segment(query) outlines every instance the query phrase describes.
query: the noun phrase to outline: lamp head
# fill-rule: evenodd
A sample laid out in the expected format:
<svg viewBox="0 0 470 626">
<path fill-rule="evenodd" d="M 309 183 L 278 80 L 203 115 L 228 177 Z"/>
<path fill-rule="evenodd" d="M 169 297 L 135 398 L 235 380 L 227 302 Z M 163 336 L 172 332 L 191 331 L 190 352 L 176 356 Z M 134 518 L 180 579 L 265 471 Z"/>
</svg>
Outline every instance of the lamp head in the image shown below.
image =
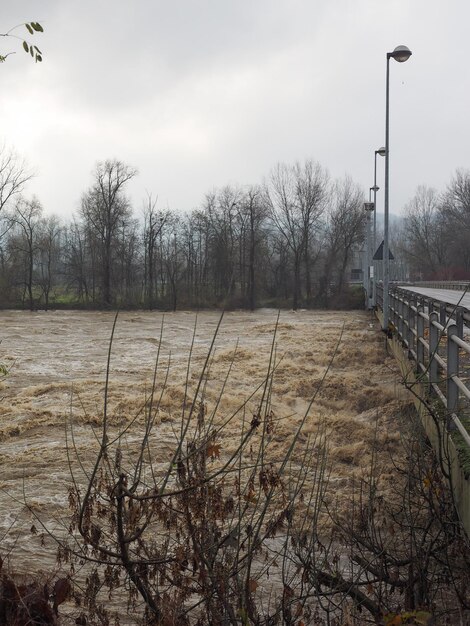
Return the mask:
<svg viewBox="0 0 470 626">
<path fill-rule="evenodd" d="M 389 53 L 388 53 L 390 57 L 394 58 L 396 61 L 401 63 L 407 61 L 412 54 L 408 47 L 404 46 L 405 45 L 400 45 L 395 48 L 393 52 Z"/>
<path fill-rule="evenodd" d="M 375 185 L 369 189 L 372 189 L 370 190 L 375 192 L 379 191 L 380 188 L 376 185 Z"/>
<path fill-rule="evenodd" d="M 382 147 L 375 151 L 375 154 L 378 154 L 383 157 L 384 156 L 386 155 L 386 148 L 384 147 Z"/>
</svg>

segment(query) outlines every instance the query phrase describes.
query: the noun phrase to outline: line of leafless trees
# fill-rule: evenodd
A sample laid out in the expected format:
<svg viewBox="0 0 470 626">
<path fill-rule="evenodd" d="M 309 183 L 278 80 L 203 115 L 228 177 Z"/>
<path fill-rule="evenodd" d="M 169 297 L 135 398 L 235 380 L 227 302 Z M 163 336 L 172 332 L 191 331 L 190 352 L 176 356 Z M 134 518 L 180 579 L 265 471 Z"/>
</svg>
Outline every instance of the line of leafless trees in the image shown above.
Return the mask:
<svg viewBox="0 0 470 626">
<path fill-rule="evenodd" d="M 22 306 L 30 308 L 70 305 L 95 307 L 128 306 L 174 309 L 181 307 L 234 306 L 252 309 L 265 304 L 287 305 L 293 307 L 338 305 L 347 301 L 349 289 L 348 279 L 353 255 L 362 241 L 364 228 L 363 191 L 349 178 L 332 182 L 325 167 L 313 161 L 291 165 L 279 164 L 271 172 L 263 184 L 244 187 L 228 186 L 208 193 L 199 207 L 186 214 L 159 207 L 155 196 L 149 194 L 140 210 L 134 211 L 126 194 L 126 186 L 137 174 L 137 170 L 117 160 L 98 163 L 93 171 L 91 185 L 83 195 L 78 213 L 67 223 L 44 213 L 40 200 L 23 196 L 23 187 L 30 176 L 14 154 L 4 149 L 0 156 L 0 295 L 3 306 Z"/>
<path fill-rule="evenodd" d="M 401 239 L 401 252 L 406 259 L 412 278 L 426 280 L 470 280 L 470 171 L 458 169 L 445 190 L 440 192 L 433 188 L 425 186 L 418 187 L 414 196 L 405 208 L 405 217 Z"/>
</svg>

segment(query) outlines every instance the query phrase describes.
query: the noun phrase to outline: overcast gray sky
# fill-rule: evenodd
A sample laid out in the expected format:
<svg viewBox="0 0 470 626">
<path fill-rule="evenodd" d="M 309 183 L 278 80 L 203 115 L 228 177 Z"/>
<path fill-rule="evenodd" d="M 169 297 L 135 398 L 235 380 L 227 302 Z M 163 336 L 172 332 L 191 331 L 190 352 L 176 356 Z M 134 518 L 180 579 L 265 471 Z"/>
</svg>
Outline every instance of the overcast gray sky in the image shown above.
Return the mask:
<svg viewBox="0 0 470 626">
<path fill-rule="evenodd" d="M 0 138 L 25 157 L 38 174 L 26 191 L 39 197 L 46 211 L 68 217 L 78 209 L 81 195 L 90 184 L 95 162 L 114 157 L 140 170 L 128 191 L 137 212 L 147 191 L 159 196 L 159 207 L 186 210 L 199 206 L 206 191 L 228 184 L 260 183 L 276 163 L 315 158 L 336 178 L 348 174 L 366 190 L 373 184 L 374 150 L 384 144 L 386 52 L 404 43 L 414 54 L 404 65 L 391 61 L 390 210 L 399 214 L 420 183 L 443 189 L 457 168 L 470 168 L 470 75 L 467 68 L 470 60 L 470 2 L 464 0 L 145 0 L 1 0 L 0 32 L 24 21 L 40 21 L 46 32 L 31 38 L 44 53 L 44 63 L 35 64 L 14 40 L 0 39 L 0 53 L 17 50 L 0 68 Z M 379 161 L 378 211 L 383 207 L 383 158 Z"/>
</svg>

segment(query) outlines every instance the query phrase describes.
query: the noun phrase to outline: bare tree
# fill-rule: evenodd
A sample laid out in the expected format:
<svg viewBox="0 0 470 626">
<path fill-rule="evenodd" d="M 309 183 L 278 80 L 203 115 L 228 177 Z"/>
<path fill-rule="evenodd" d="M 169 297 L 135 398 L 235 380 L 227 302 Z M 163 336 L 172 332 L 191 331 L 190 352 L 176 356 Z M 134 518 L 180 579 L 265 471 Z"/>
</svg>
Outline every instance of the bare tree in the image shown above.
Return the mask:
<svg viewBox="0 0 470 626">
<path fill-rule="evenodd" d="M 141 296 L 141 290 L 140 286 L 143 279 L 143 271 L 142 262 L 143 252 L 141 244 L 140 229 L 139 221 L 132 217 L 121 222 L 121 226 L 116 236 L 118 241 L 116 245 L 116 250 L 119 260 L 114 259 L 114 274 L 120 276 L 119 295 L 121 306 L 128 306 L 138 301 Z"/>
<path fill-rule="evenodd" d="M 265 196 L 274 224 L 286 242 L 292 254 L 293 266 L 293 291 L 292 306 L 294 310 L 298 308 L 301 292 L 301 264 L 304 259 L 306 270 L 306 282 L 307 300 L 311 299 L 311 247 L 314 231 L 320 224 L 320 219 L 325 209 L 325 204 L 328 192 L 328 174 L 319 164 L 312 161 L 306 161 L 304 165 L 297 163 L 294 167 L 279 163 L 272 171 L 265 189 Z"/>
<path fill-rule="evenodd" d="M 413 269 L 425 278 L 435 277 L 443 270 L 447 263 L 447 248 L 445 238 L 443 217 L 441 212 L 440 199 L 439 195 L 435 189 L 419 185 L 414 196 L 405 207 L 404 242 L 405 254 Z"/>
<path fill-rule="evenodd" d="M 222 189 L 214 191 L 206 195 L 203 209 L 209 226 L 208 236 L 209 255 L 211 259 L 211 270 L 214 294 L 217 299 L 226 300 L 234 295 L 236 287 L 236 273 L 238 265 L 238 256 L 237 252 L 238 238 L 237 230 L 238 222 L 237 206 L 241 199 L 241 190 L 227 186 Z"/>
<path fill-rule="evenodd" d="M 85 228 L 78 222 L 74 218 L 71 224 L 64 231 L 63 262 L 66 281 L 65 288 L 70 292 L 71 288 L 75 290 L 75 296 L 80 303 L 89 301 L 89 274 L 87 264 L 88 261 Z"/>
<path fill-rule="evenodd" d="M 450 277 L 455 279 L 468 277 L 470 273 L 470 250 L 468 243 L 470 236 L 470 171 L 459 169 L 455 174 L 442 198 L 442 215 L 445 221 L 445 228 L 447 236 L 447 243 L 450 254 L 450 261 L 453 267 Z"/>
<path fill-rule="evenodd" d="M 177 310 L 179 294 L 179 290 L 180 276 L 182 272 L 182 255 L 179 249 L 180 220 L 178 215 L 172 215 L 166 222 L 166 229 L 159 231 L 163 234 L 161 251 L 166 273 L 167 283 L 169 287 L 169 291 L 168 295 L 169 299 L 168 305 L 173 311 Z"/>
<path fill-rule="evenodd" d="M 41 289 L 44 300 L 44 306 L 47 311 L 49 304 L 50 294 L 57 278 L 60 255 L 60 238 L 62 230 L 59 220 L 56 216 L 49 216 L 42 219 L 39 226 L 38 243 L 38 273 L 37 282 Z"/>
<path fill-rule="evenodd" d="M 182 237 L 183 244 L 182 251 L 186 259 L 185 275 L 187 296 L 189 304 L 198 307 L 205 303 L 213 297 L 213 286 L 210 279 L 211 261 L 210 256 L 211 226 L 207 213 L 203 210 L 193 210 L 186 218 L 182 224 Z"/>
<path fill-rule="evenodd" d="M 320 283 L 319 299 L 323 306 L 328 306 L 330 294 L 333 288 L 337 294 L 342 294 L 345 282 L 345 274 L 353 252 L 355 248 L 363 239 L 363 230 L 365 219 L 365 214 L 363 208 L 364 196 L 361 189 L 348 176 L 334 185 L 332 196 L 333 200 L 328 213 L 328 219 L 324 234 L 324 268 Z"/>
<path fill-rule="evenodd" d="M 144 296 L 147 305 L 150 310 L 154 309 L 155 303 L 156 291 L 155 287 L 156 275 L 156 262 L 158 238 L 163 227 L 169 218 L 168 212 L 161 212 L 156 209 L 158 197 L 154 200 L 151 194 L 148 194 L 144 209 L 144 230 L 143 234 L 144 252 L 145 267 L 144 272 Z"/>
<path fill-rule="evenodd" d="M 14 150 L 3 145 L 0 149 L 0 218 L 2 212 L 7 208 L 9 203 L 19 194 L 23 191 L 26 184 L 33 176 L 32 172 L 28 168 L 24 160 L 21 159 Z M 0 240 L 11 223 L 7 220 L 6 225 L 6 229 L 0 230 Z"/>
<path fill-rule="evenodd" d="M 240 245 L 240 249 L 244 251 L 240 253 L 241 258 L 240 265 L 248 267 L 248 306 L 253 312 L 256 304 L 257 273 L 261 268 L 261 248 L 264 237 L 263 226 L 267 217 L 267 210 L 262 195 L 262 189 L 256 186 L 252 186 L 247 189 L 239 206 L 239 214 L 243 220 L 247 222 L 245 237 L 247 241 Z M 246 247 L 248 247 L 248 259 L 246 262 Z"/>
<path fill-rule="evenodd" d="M 101 283 L 102 299 L 105 306 L 110 306 L 112 302 L 111 281 L 113 262 L 113 253 L 118 241 L 118 235 L 123 223 L 125 223 L 130 219 L 131 211 L 128 200 L 124 195 L 125 185 L 137 174 L 137 170 L 116 160 L 109 160 L 102 163 L 98 163 L 94 173 L 94 181 L 92 186 L 83 196 L 81 206 L 81 214 L 98 248 L 101 271 Z"/>
<path fill-rule="evenodd" d="M 30 310 L 34 310 L 34 295 L 33 290 L 35 262 L 38 249 L 38 236 L 40 225 L 40 220 L 42 213 L 42 208 L 38 200 L 34 198 L 28 201 L 20 197 L 16 203 L 14 210 L 8 219 L 15 230 L 14 236 L 11 237 L 10 244 L 16 251 L 19 255 L 21 264 L 23 268 L 22 275 L 22 282 L 26 291 Z"/>
<path fill-rule="evenodd" d="M 300 207 L 305 235 L 304 250 L 306 293 L 307 304 L 311 305 L 312 299 L 312 285 L 311 276 L 312 262 L 316 256 L 312 246 L 315 241 L 315 235 L 319 228 L 321 218 L 326 207 L 326 203 L 329 193 L 329 177 L 327 171 L 318 163 L 308 160 L 302 167 L 298 162 L 294 167 L 297 189 L 298 202 Z"/>
</svg>

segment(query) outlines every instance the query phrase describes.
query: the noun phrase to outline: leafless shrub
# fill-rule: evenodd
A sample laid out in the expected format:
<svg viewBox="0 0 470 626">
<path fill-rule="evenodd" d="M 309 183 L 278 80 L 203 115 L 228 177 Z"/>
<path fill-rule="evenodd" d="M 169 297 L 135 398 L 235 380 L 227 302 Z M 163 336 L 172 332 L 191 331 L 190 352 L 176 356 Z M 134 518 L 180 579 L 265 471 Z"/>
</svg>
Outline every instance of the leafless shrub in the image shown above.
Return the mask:
<svg viewBox="0 0 470 626">
<path fill-rule="evenodd" d="M 146 624 L 299 624 L 314 612 L 310 584 L 300 576 L 291 552 L 295 529 L 305 517 L 312 519 L 319 516 L 327 479 L 324 429 L 298 443 L 307 414 L 296 428 L 281 460 L 271 453 L 277 421 L 271 398 L 273 379 L 277 364 L 275 333 L 264 383 L 230 415 L 221 414 L 220 407 L 227 380 L 221 383 L 218 396 L 212 404 L 207 401 L 207 391 L 218 327 L 196 383 L 191 392 L 192 345 L 179 427 L 170 460 L 162 454 L 156 422 L 169 371 L 157 355 L 152 391 L 144 408 L 141 436 L 136 446 L 125 444 L 130 425 L 117 434 L 112 432 L 107 418 L 109 359 L 99 451 L 91 471 L 83 467 L 85 483 L 73 472 L 69 499 L 73 514 L 67 543 L 59 543 L 59 561 L 71 564 L 72 573 L 85 564 L 87 571 L 85 586 L 80 597 L 91 621 L 107 624 L 110 617 L 104 606 L 104 591 L 110 598 L 126 589 L 128 612 L 140 612 Z M 240 439 L 234 450 L 227 451 L 224 446 L 224 432 L 236 421 Z M 163 381 L 157 384 L 161 373 Z"/>
<path fill-rule="evenodd" d="M 382 477 L 387 469 L 380 465 L 375 454 L 369 472 L 360 479 L 351 481 L 351 494 L 349 506 L 328 510 L 335 523 L 334 543 L 316 550 L 312 539 L 305 545 L 296 547 L 296 555 L 302 565 L 305 577 L 314 582 L 318 593 L 323 599 L 325 609 L 332 614 L 344 618 L 346 599 L 351 600 L 355 608 L 350 618 L 354 624 L 376 623 L 392 626 L 403 624 L 467 624 L 470 617 L 470 553 L 468 540 L 457 518 L 450 491 L 433 452 L 420 431 L 413 432 L 404 424 L 408 430 L 403 439 L 403 457 L 389 460 L 397 477 L 392 489 L 385 489 Z M 308 527 L 306 535 L 312 538 L 314 527 Z"/>
</svg>

